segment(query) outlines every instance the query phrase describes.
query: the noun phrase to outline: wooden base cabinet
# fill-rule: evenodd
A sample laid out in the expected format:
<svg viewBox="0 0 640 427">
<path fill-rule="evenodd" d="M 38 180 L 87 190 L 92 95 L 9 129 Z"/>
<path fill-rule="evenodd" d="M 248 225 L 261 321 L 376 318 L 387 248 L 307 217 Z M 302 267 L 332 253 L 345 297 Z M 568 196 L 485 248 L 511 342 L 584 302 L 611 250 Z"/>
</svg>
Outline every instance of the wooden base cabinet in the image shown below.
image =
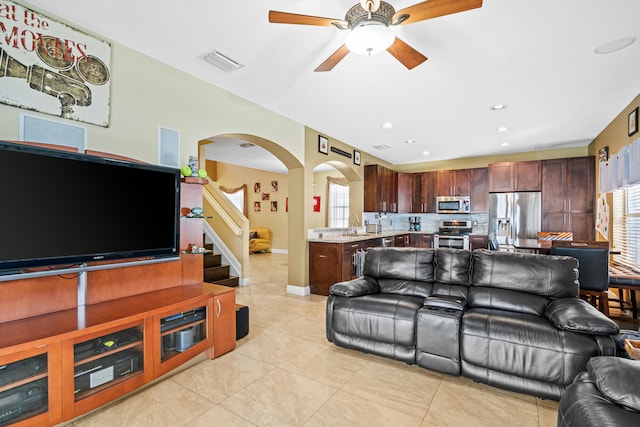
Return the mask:
<svg viewBox="0 0 640 427">
<path fill-rule="evenodd" d="M 33 426 L 53 425 L 59 423 L 62 419 L 62 404 L 60 392 L 60 376 L 57 372 L 60 366 L 60 345 L 48 344 L 36 344 L 14 352 L 9 350 L 0 355 L 0 365 L 2 369 L 0 376 L 0 425 Z"/>
<path fill-rule="evenodd" d="M 166 289 L 35 317 L 0 324 L 0 404 L 0 425 L 31 426 L 54 425 L 77 417 L 112 401 L 158 378 L 205 351 L 211 358 L 235 349 L 235 292 L 233 288 L 212 284 L 200 284 Z"/>
</svg>

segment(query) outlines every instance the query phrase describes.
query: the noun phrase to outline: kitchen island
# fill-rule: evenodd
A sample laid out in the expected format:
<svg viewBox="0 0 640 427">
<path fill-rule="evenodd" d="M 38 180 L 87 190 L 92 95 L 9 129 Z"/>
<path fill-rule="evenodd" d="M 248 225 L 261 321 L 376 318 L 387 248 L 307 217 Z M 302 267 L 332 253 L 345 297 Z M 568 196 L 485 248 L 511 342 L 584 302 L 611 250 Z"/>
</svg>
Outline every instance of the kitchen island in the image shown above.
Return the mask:
<svg viewBox="0 0 640 427">
<path fill-rule="evenodd" d="M 309 278 L 311 293 L 323 295 L 329 295 L 329 287 L 335 283 L 351 279 L 362 275 L 362 270 L 364 254 L 368 248 L 377 247 L 401 247 L 405 246 L 418 247 L 432 247 L 433 233 L 429 232 L 389 231 L 380 233 L 365 233 L 346 235 L 325 235 L 315 238 L 309 238 L 309 263 L 310 267 Z"/>
</svg>

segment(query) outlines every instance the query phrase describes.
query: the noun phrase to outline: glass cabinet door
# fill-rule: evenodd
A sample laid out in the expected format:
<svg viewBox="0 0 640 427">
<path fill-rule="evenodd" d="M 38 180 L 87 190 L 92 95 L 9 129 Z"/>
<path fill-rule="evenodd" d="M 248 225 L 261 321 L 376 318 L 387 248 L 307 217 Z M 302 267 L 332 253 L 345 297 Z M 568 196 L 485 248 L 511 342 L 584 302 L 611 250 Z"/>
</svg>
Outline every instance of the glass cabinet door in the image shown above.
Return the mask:
<svg viewBox="0 0 640 427">
<path fill-rule="evenodd" d="M 47 352 L 9 363 L 0 366 L 0 426 L 7 425 L 48 412 L 48 373 Z"/>
</svg>

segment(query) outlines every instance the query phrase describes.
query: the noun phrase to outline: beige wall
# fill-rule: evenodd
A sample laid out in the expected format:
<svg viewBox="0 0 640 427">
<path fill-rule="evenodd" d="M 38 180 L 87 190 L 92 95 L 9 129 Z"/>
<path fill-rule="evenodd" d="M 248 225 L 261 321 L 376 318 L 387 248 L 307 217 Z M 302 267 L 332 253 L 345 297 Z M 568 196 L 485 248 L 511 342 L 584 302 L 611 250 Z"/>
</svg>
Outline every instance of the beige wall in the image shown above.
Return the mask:
<svg viewBox="0 0 640 427">
<path fill-rule="evenodd" d="M 251 228 L 270 228 L 273 234 L 272 249 L 288 251 L 288 214 L 286 210 L 286 200 L 288 196 L 288 175 L 269 172 L 217 162 L 217 185 L 229 188 L 236 188 L 247 184 L 247 216 Z M 260 202 L 261 209 L 258 213 L 254 209 L 254 202 Z M 277 191 L 272 190 L 271 181 L 278 181 Z M 277 211 L 271 211 L 271 202 L 277 202 Z M 268 194 L 269 201 L 262 201 L 262 193 Z M 260 184 L 260 192 L 256 193 L 254 187 L 256 183 Z"/>
</svg>

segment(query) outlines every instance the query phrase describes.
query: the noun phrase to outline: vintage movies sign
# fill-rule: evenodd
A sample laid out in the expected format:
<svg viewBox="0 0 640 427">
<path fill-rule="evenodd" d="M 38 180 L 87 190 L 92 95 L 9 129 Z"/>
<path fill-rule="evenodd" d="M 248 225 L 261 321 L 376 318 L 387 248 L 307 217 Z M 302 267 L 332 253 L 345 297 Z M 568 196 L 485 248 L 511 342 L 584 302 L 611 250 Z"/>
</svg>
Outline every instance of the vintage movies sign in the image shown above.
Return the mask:
<svg viewBox="0 0 640 427">
<path fill-rule="evenodd" d="M 92 37 L 13 2 L 0 0 L 0 99 L 1 103 L 107 127 L 109 126 L 110 88 L 110 44 Z"/>
</svg>

